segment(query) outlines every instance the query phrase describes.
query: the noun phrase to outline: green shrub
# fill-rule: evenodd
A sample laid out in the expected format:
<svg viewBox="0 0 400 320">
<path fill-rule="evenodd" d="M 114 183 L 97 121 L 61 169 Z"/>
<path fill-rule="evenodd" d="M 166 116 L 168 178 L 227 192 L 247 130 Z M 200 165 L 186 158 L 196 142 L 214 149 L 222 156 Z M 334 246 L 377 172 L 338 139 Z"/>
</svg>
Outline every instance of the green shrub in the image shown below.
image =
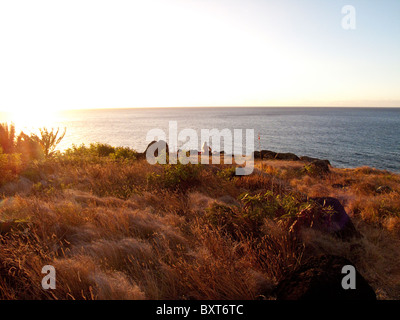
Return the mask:
<svg viewBox="0 0 400 320">
<path fill-rule="evenodd" d="M 234 167 L 230 167 L 225 169 L 224 169 L 218 172 L 217 171 L 217 176 L 225 180 L 231 181 L 236 175 L 236 168 Z"/>
<path fill-rule="evenodd" d="M 151 172 L 146 175 L 146 181 L 148 185 L 153 186 L 161 186 L 163 181 L 162 175 L 158 174 L 154 172 Z"/>
<path fill-rule="evenodd" d="M 164 186 L 169 189 L 184 191 L 185 190 L 200 183 L 201 164 L 185 164 L 179 163 L 177 164 L 171 164 L 165 165 L 163 178 Z"/>
<path fill-rule="evenodd" d="M 266 218 L 276 219 L 281 219 L 295 216 L 299 211 L 305 204 L 301 201 L 291 194 L 279 195 L 274 195 L 272 191 L 269 191 L 264 194 L 257 194 L 255 195 L 245 194 L 240 197 L 243 207 L 243 212 L 244 216 L 256 221 L 260 222 Z"/>
<path fill-rule="evenodd" d="M 115 152 L 110 154 L 110 156 L 112 159 L 119 160 L 136 160 L 137 156 L 137 152 L 127 147 L 117 147 L 116 149 L 115 147 Z"/>
<path fill-rule="evenodd" d="M 174 191 L 184 192 L 190 188 L 199 184 L 200 184 L 201 164 L 187 164 L 185 165 L 179 162 L 176 164 L 172 164 L 162 165 L 163 171 L 160 173 L 151 172 L 146 175 L 146 179 L 148 186 L 153 187 L 158 187 L 168 189 Z"/>
<path fill-rule="evenodd" d="M 116 149 L 113 147 L 107 144 L 99 143 L 92 144 L 94 143 L 90 144 L 90 151 L 100 157 L 107 157 L 111 154 L 115 153 Z"/>
<path fill-rule="evenodd" d="M 16 178 L 21 171 L 23 166 L 22 165 L 20 154 L 5 154 L 0 151 L 0 184 L 1 185 L 12 180 Z"/>
<path fill-rule="evenodd" d="M 79 146 L 77 146 L 73 144 L 71 148 L 68 149 L 64 152 L 66 156 L 74 157 L 75 156 L 82 158 L 104 157 L 108 157 L 110 154 L 114 154 L 115 152 L 115 148 L 107 144 L 97 143 L 91 143 L 88 148 L 87 146 L 83 144 Z"/>
<path fill-rule="evenodd" d="M 35 162 L 32 162 L 26 167 L 20 175 L 34 182 L 37 182 L 41 180 L 41 169 L 40 167 L 36 165 L 31 165 Z"/>
<path fill-rule="evenodd" d="M 63 160 L 67 159 L 72 160 L 79 160 L 79 162 L 87 162 L 85 161 L 93 162 L 97 162 L 101 159 L 105 161 L 112 160 L 136 160 L 138 153 L 134 150 L 128 147 L 113 147 L 107 144 L 97 143 L 91 143 L 88 147 L 83 144 L 79 146 L 73 145 L 70 149 L 65 150 Z"/>
</svg>

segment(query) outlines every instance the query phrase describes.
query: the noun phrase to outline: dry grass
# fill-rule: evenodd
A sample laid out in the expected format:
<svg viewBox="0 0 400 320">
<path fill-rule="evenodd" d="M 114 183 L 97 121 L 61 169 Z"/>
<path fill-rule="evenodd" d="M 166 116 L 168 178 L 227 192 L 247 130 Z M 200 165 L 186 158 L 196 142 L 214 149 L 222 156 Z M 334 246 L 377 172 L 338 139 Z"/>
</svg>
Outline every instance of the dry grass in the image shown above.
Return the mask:
<svg viewBox="0 0 400 320">
<path fill-rule="evenodd" d="M 65 155 L 30 164 L 22 174 L 35 184 L 28 194 L 3 197 L 0 201 L 0 216 L 2 220 L 22 220 L 28 226 L 24 229 L 0 234 L 0 290 L 2 299 L 255 299 L 259 294 L 271 299 L 272 286 L 309 255 L 319 253 L 339 254 L 351 258 L 382 299 L 400 299 L 400 199 L 400 177 L 392 173 L 365 168 L 353 169 L 331 169 L 330 173 L 322 177 L 311 176 L 304 170 L 301 162 L 277 161 L 257 162 L 254 174 L 244 177 L 234 177 L 231 165 L 200 165 L 192 168 L 151 165 L 143 160 L 119 161 L 105 157 L 77 157 Z M 239 197 L 243 192 L 252 195 L 264 194 L 268 191 L 280 196 L 293 194 L 299 197 L 332 196 L 341 200 L 359 230 L 364 234 L 364 238 L 346 242 L 312 231 L 305 231 L 301 241 L 289 233 L 284 223 L 272 217 L 250 217 Z M 45 265 L 53 265 L 57 271 L 57 289 L 43 291 L 41 268 Z M 227 212 L 233 212 L 226 221 L 211 219 L 215 204 Z"/>
</svg>

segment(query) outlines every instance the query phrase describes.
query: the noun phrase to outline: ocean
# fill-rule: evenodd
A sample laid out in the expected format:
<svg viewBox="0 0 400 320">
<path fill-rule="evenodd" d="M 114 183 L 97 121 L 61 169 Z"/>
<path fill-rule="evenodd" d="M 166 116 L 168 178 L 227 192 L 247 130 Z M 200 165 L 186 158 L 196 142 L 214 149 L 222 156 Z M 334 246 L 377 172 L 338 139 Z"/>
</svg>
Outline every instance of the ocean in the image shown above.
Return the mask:
<svg viewBox="0 0 400 320">
<path fill-rule="evenodd" d="M 362 166 L 366 166 L 400 172 L 400 108 L 323 108 L 241 107 L 239 108 L 171 108 L 113 109 L 62 111 L 47 117 L 42 116 L 37 119 L 12 119 L 4 113 L 0 115 L 0 122 L 13 121 L 18 130 L 33 131 L 41 126 L 67 128 L 67 133 L 59 148 L 63 150 L 72 146 L 97 142 L 107 143 L 116 146 L 127 146 L 142 152 L 147 147 L 146 136 L 149 130 L 156 128 L 163 129 L 168 136 L 169 121 L 177 121 L 178 132 L 184 129 L 195 129 L 199 134 L 199 150 L 201 146 L 200 129 L 254 129 L 254 150 L 264 149 L 279 152 L 287 152 L 330 160 L 333 166 L 350 168 Z"/>
</svg>

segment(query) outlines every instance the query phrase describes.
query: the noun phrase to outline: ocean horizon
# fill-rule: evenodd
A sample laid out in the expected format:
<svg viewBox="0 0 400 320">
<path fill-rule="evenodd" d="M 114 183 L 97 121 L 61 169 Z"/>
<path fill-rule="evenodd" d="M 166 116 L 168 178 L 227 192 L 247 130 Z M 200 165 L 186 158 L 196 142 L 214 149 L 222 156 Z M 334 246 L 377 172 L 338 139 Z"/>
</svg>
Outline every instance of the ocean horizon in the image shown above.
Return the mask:
<svg viewBox="0 0 400 320">
<path fill-rule="evenodd" d="M 203 142 L 200 138 L 201 129 L 242 129 L 245 137 L 245 129 L 254 129 L 254 150 L 271 150 L 277 152 L 291 152 L 301 156 L 308 156 L 327 159 L 337 168 L 352 168 L 362 166 L 368 166 L 400 173 L 400 108 L 320 107 L 178 107 L 171 108 L 93 109 L 60 111 L 50 115 L 42 115 L 33 121 L 29 118 L 19 117 L 15 119 L 4 113 L 0 113 L 1 122 L 14 122 L 18 131 L 33 132 L 41 127 L 67 129 L 65 137 L 58 147 L 59 150 L 64 150 L 73 146 L 98 142 L 118 146 L 130 147 L 142 153 L 148 144 L 146 137 L 149 130 L 157 128 L 165 131 L 168 139 L 169 121 L 176 121 L 179 133 L 182 129 L 194 129 L 198 134 L 200 147 Z"/>
</svg>

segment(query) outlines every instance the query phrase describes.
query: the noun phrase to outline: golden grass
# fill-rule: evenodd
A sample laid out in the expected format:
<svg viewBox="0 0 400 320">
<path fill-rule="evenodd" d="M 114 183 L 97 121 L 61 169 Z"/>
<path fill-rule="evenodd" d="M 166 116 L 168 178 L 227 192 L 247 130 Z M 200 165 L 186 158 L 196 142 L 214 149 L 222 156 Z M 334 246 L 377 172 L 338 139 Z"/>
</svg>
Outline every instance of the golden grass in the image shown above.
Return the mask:
<svg viewBox="0 0 400 320">
<path fill-rule="evenodd" d="M 331 172 L 321 177 L 310 176 L 299 161 L 259 161 L 253 175 L 242 177 L 231 176 L 231 165 L 200 165 L 188 173 L 179 167 L 171 169 L 162 165 L 150 165 L 144 160 L 115 161 L 107 158 L 87 159 L 77 157 L 57 156 L 31 165 L 23 174 L 36 184 L 28 194 L 3 197 L 0 201 L 0 216 L 2 220 L 24 220 L 28 225 L 27 229 L 0 234 L 0 290 L 2 299 L 254 299 L 261 294 L 270 300 L 273 286 L 310 254 L 321 253 L 340 254 L 352 260 L 377 292 L 380 299 L 400 299 L 400 260 L 400 175 L 368 168 L 348 169 L 331 168 Z M 364 238 L 345 242 L 311 230 L 305 231 L 301 241 L 289 233 L 284 223 L 272 218 L 264 219 L 261 223 L 249 222 L 251 233 L 239 228 L 232 234 L 211 220 L 207 213 L 214 204 L 244 212 L 239 197 L 243 192 L 253 195 L 265 193 L 270 190 L 276 195 L 295 194 L 300 197 L 333 196 L 342 202 Z M 57 289 L 44 291 L 41 286 L 41 267 L 52 264 L 57 270 Z M 388 186 L 383 193 L 376 192 L 380 186 Z"/>
</svg>

